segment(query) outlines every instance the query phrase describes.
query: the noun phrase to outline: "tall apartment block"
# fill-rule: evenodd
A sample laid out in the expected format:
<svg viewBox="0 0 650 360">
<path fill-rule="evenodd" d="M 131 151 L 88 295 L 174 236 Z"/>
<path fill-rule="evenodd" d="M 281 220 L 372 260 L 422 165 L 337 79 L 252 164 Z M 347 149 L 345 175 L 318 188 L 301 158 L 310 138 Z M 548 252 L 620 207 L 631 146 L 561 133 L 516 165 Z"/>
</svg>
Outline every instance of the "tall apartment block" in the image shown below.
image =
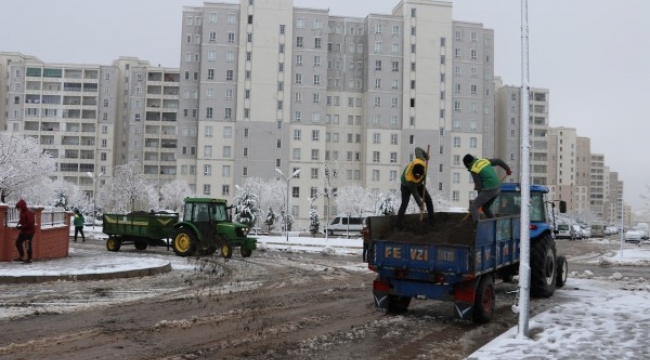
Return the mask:
<svg viewBox="0 0 650 360">
<path fill-rule="evenodd" d="M 599 218 L 604 219 L 604 205 L 607 201 L 605 194 L 606 194 L 605 187 L 606 186 L 605 177 L 607 176 L 605 166 L 605 156 L 602 154 L 591 154 L 591 163 L 590 186 L 590 211 Z"/>
<path fill-rule="evenodd" d="M 113 63 L 121 75 L 118 81 L 116 126 L 114 164 L 124 164 L 134 161 L 141 164 L 144 177 L 158 189 L 164 184 L 177 178 L 177 168 L 187 173 L 187 159 L 191 158 L 194 166 L 195 155 L 190 156 L 192 150 L 178 146 L 177 137 L 182 134 L 189 134 L 189 129 L 177 127 L 179 113 L 180 91 L 180 72 L 178 68 L 167 68 L 150 65 L 148 61 L 130 57 L 121 57 Z"/>
<path fill-rule="evenodd" d="M 549 155 L 549 185 L 551 199 L 564 200 L 567 204 L 567 210 L 580 214 L 590 211 L 589 200 L 589 191 L 591 184 L 591 162 L 590 139 L 578 136 L 575 128 L 558 127 L 549 129 L 548 135 Z"/>
<path fill-rule="evenodd" d="M 205 3 L 203 7 L 186 7 L 183 13 L 179 127 L 197 128 L 196 135 L 178 136 L 179 146 L 195 147 L 197 152 L 195 188 L 199 195 L 223 197 L 232 196 L 234 186 L 243 184 L 248 177 L 277 178 L 276 168 L 288 175 L 300 169 L 299 178 L 291 181 L 292 215 L 305 220 L 309 205 L 306 198 L 319 195 L 313 205 L 322 215 L 336 212 L 333 202 L 329 209 L 321 194 L 327 180 L 339 187 L 356 184 L 379 192 L 398 191 L 402 167 L 412 159 L 415 147 L 430 147 L 431 158 L 429 176 L 437 189 L 460 206 L 466 206 L 470 196 L 469 176 L 463 171 L 460 159 L 467 151 L 481 155 L 485 148 L 493 146 L 493 139 L 484 144 L 483 133 L 493 134 L 493 48 L 493 33 L 479 24 L 452 22 L 451 3 L 426 0 L 400 1 L 389 15 L 370 14 L 365 18 L 330 16 L 327 10 L 295 8 L 291 0 L 242 0 L 239 4 Z M 458 102 L 463 113 L 454 115 L 453 102 Z M 466 74 L 456 83 L 454 70 Z"/>
<path fill-rule="evenodd" d="M 56 170 L 52 177 L 53 180 L 63 180 L 80 186 L 92 195 L 94 183 L 88 172 L 98 179 L 100 173 L 108 174 L 114 165 L 112 155 L 114 151 L 113 141 L 117 108 L 115 99 L 118 77 L 117 69 L 111 66 L 63 64 L 48 64 L 32 56 L 27 56 L 17 53 L 0 53 L 0 69 L 3 74 L 0 78 L 0 95 L 5 99 L 0 107 L 4 111 L 0 121 L 3 130 L 23 133 L 36 139 L 43 149 L 49 152 L 56 161 Z"/>
<path fill-rule="evenodd" d="M 496 156 L 507 162 L 514 172 L 508 181 L 515 182 L 520 182 L 521 170 L 521 87 L 511 86 L 502 86 L 497 83 L 496 110 L 497 127 L 496 136 Z M 541 88 L 531 88 L 530 92 L 529 115 L 530 168 L 531 184 L 553 184 L 554 182 L 549 180 L 549 149 L 547 137 L 549 126 L 549 90 Z"/>
</svg>

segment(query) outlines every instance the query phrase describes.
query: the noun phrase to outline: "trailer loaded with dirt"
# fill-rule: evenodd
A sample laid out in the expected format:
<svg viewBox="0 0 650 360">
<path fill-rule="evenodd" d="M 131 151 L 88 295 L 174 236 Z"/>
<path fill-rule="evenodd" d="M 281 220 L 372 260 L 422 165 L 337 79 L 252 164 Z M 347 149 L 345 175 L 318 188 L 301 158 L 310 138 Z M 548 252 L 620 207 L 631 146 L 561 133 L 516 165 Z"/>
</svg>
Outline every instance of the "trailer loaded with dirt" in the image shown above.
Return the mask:
<svg viewBox="0 0 650 360">
<path fill-rule="evenodd" d="M 228 258 L 232 257 L 234 249 L 238 248 L 243 257 L 249 257 L 256 248 L 256 239 L 248 237 L 249 227 L 232 221 L 231 214 L 231 208 L 227 206 L 226 200 L 206 198 L 186 198 L 182 220 L 176 213 L 155 213 L 135 212 L 128 214 L 103 214 L 103 233 L 108 235 L 106 246 L 108 251 L 119 251 L 122 245 L 126 243 L 133 243 L 136 249 L 145 250 L 149 244 L 166 244 L 171 246 L 178 256 L 211 255 L 218 249 L 223 257 Z"/>
<path fill-rule="evenodd" d="M 483 323 L 492 320 L 495 304 L 495 280 L 499 278 L 510 283 L 519 270 L 520 250 L 520 215 L 509 210 L 505 211 L 499 208 L 506 198 L 520 205 L 521 201 L 521 192 L 518 184 L 503 184 L 499 197 L 492 207 L 496 218 L 479 220 L 475 227 L 471 218 L 462 213 L 436 213 L 436 220 L 433 225 L 421 222 L 418 214 L 406 215 L 402 230 L 396 229 L 396 216 L 377 216 L 367 218 L 367 235 L 370 241 L 368 267 L 379 274 L 373 284 L 373 293 L 376 307 L 389 312 L 406 311 L 412 299 L 428 299 L 453 301 L 457 318 Z M 545 200 L 546 186 L 532 185 L 530 189 L 530 239 L 531 295 L 538 297 L 551 297 L 556 288 L 564 285 L 568 271 L 566 259 L 562 256 L 557 256 L 552 223 L 547 218 L 547 206 L 555 204 Z M 560 203 L 560 211 L 564 212 L 565 204 Z"/>
</svg>

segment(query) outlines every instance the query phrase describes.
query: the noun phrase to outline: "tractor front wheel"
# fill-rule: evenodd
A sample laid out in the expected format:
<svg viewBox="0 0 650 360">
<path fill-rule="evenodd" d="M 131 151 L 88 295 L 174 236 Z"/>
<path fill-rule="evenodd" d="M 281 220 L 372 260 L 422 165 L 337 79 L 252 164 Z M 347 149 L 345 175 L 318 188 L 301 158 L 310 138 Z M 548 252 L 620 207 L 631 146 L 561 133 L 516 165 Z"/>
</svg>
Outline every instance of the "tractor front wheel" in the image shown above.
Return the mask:
<svg viewBox="0 0 650 360">
<path fill-rule="evenodd" d="M 246 257 L 250 257 L 252 253 L 252 250 L 241 247 L 240 250 L 241 255 L 245 258 Z"/>
<path fill-rule="evenodd" d="M 194 255 L 195 249 L 196 251 L 197 241 L 196 236 L 193 231 L 185 228 L 180 228 L 176 230 L 174 235 L 172 244 L 175 253 L 179 256 L 185 257 Z"/>
<path fill-rule="evenodd" d="M 232 246 L 227 242 L 223 242 L 221 246 L 221 254 L 223 258 L 232 258 L 233 253 L 232 252 Z"/>
<path fill-rule="evenodd" d="M 121 244 L 121 243 L 120 239 L 114 236 L 110 236 L 106 242 L 106 247 L 108 251 L 116 252 L 120 250 Z"/>
</svg>

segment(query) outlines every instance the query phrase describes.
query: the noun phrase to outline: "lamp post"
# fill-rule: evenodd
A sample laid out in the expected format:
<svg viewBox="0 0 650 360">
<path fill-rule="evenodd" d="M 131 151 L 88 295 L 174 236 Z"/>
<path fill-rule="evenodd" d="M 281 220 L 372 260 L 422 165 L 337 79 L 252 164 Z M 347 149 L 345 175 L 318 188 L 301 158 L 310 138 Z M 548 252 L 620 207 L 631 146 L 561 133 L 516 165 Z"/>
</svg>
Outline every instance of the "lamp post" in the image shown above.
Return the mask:
<svg viewBox="0 0 650 360">
<path fill-rule="evenodd" d="M 96 206 L 96 181 L 105 174 L 102 171 L 95 179 L 95 177 L 91 172 L 87 172 L 87 176 L 91 178 L 93 181 L 93 202 L 92 209 L 93 207 L 92 225 L 93 231 L 95 227 Z"/>
<path fill-rule="evenodd" d="M 325 230 L 325 240 L 327 243 L 328 239 L 328 231 L 327 227 L 329 224 L 330 202 L 330 189 L 331 189 L 329 180 L 329 176 L 330 172 L 329 168 L 325 162 L 322 162 L 325 168 L 325 174 L 326 186 L 324 190 L 324 194 L 327 202 L 326 221 Z"/>
<path fill-rule="evenodd" d="M 289 206 L 289 189 L 290 191 L 289 184 L 290 180 L 295 177 L 300 173 L 300 169 L 296 170 L 291 176 L 287 178 L 282 171 L 278 168 L 275 168 L 276 172 L 279 173 L 286 182 L 287 186 L 286 199 L 285 220 L 285 227 L 286 239 L 287 243 L 289 241 L 288 236 L 288 226 Z"/>
</svg>

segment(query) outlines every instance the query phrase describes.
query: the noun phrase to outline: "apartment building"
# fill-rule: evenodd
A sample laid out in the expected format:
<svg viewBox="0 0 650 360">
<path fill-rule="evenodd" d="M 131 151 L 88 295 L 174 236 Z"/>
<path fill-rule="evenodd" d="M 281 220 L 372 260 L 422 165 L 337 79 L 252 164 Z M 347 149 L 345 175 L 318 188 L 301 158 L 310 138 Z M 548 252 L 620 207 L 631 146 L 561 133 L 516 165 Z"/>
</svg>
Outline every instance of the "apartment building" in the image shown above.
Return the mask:
<svg viewBox="0 0 650 360">
<path fill-rule="evenodd" d="M 605 180 L 606 173 L 605 162 L 605 156 L 602 154 L 591 154 L 590 190 L 590 211 L 598 218 L 604 219 L 604 205 L 607 201 L 605 187 L 606 187 Z"/>
<path fill-rule="evenodd" d="M 496 109 L 496 156 L 507 162 L 514 174 L 505 181 L 520 182 L 521 172 L 521 87 L 507 85 L 503 87 L 497 80 Z M 529 125 L 530 157 L 529 161 L 531 184 L 551 185 L 557 183 L 548 177 L 554 172 L 549 170 L 549 166 L 553 166 L 549 156 L 549 141 L 547 137 L 549 128 L 549 90 L 542 88 L 531 88 L 529 99 Z"/>
<path fill-rule="evenodd" d="M 195 189 L 199 195 L 223 197 L 234 196 L 233 189 L 251 177 L 279 178 L 276 169 L 287 175 L 301 169 L 299 176 L 291 181 L 291 214 L 299 219 L 307 219 L 309 206 L 306 197 L 318 197 L 312 204 L 323 215 L 336 213 L 334 201 L 328 209 L 322 191 L 328 182 L 337 187 L 356 184 L 379 192 L 398 191 L 402 167 L 412 159 L 415 146 L 430 147 L 431 158 L 429 176 L 435 188 L 460 206 L 465 206 L 472 195 L 468 175 L 462 167 L 461 157 L 469 151 L 480 156 L 494 146 L 493 33 L 479 24 L 451 21 L 451 3 L 425 0 L 402 1 L 395 6 L 392 14 L 371 14 L 364 18 L 330 16 L 327 10 L 293 7 L 293 1 L 246 0 L 238 4 L 206 3 L 201 7 L 185 7 L 183 13 L 183 31 L 179 111 L 179 125 L 196 128 L 196 135 L 178 136 L 179 146 L 194 146 L 197 152 Z M 465 112 L 456 117 L 456 128 L 452 129 L 454 100 Z M 453 71 L 457 67 L 467 75 L 456 82 Z M 458 146 L 454 148 L 453 137 L 459 137 Z M 486 145 L 484 134 L 491 135 Z"/>
<path fill-rule="evenodd" d="M 52 180 L 61 180 L 78 185 L 92 197 L 94 189 L 94 179 L 99 179 L 101 174 L 108 174 L 114 165 L 113 159 L 115 122 L 117 109 L 115 96 L 117 92 L 118 70 L 111 66 L 67 64 L 52 64 L 46 63 L 33 56 L 5 52 L 0 54 L 1 69 L 4 74 L 0 79 L 1 94 L 5 100 L 0 108 L 4 116 L 0 118 L 3 130 L 23 133 L 35 138 L 45 151 L 49 152 L 56 161 L 56 170 L 52 176 Z M 106 176 L 99 181 L 105 182 Z"/>
<path fill-rule="evenodd" d="M 111 64 L 119 70 L 117 101 L 119 105 L 117 110 L 114 160 L 114 164 L 124 164 L 134 161 L 140 163 L 145 178 L 159 189 L 165 183 L 175 180 L 177 176 L 177 169 L 186 169 L 186 165 L 177 163 L 177 157 L 187 156 L 188 149 L 178 146 L 177 137 L 179 133 L 178 123 L 180 91 L 180 72 L 178 68 L 166 68 L 152 65 L 147 61 L 132 57 L 121 57 Z"/>
<path fill-rule="evenodd" d="M 549 147 L 549 187 L 551 199 L 564 200 L 567 204 L 567 210 L 579 214 L 590 212 L 589 197 L 591 182 L 591 162 L 590 139 L 578 136 L 575 128 L 558 127 L 549 129 L 547 140 Z"/>
</svg>

